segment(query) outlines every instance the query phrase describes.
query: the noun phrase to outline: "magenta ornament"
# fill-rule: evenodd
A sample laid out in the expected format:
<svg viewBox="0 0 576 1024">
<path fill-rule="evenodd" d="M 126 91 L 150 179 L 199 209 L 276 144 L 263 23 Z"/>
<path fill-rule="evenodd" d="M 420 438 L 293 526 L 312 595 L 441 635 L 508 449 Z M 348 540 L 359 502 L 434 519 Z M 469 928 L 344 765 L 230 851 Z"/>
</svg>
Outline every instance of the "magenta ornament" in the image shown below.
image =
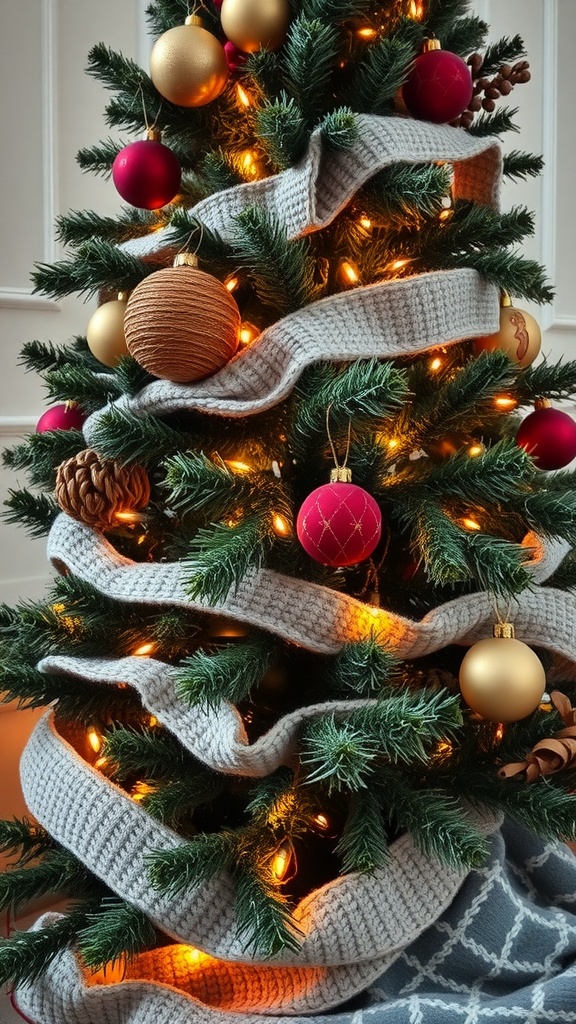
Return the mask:
<svg viewBox="0 0 576 1024">
<path fill-rule="evenodd" d="M 525 449 L 533 459 L 539 469 L 546 470 L 556 470 L 565 467 L 576 457 L 576 422 L 566 413 L 548 406 L 537 408 L 524 419 L 519 428 L 516 439 L 519 446 Z"/>
<path fill-rule="evenodd" d="M 376 501 L 366 490 L 356 484 L 338 481 L 325 484 L 314 490 L 304 501 L 299 511 L 296 524 L 297 536 L 307 554 L 320 563 L 337 567 L 353 565 L 369 557 L 379 542 L 382 530 L 382 518 L 380 509 Z"/>
<path fill-rule="evenodd" d="M 48 409 L 40 418 L 37 423 L 36 428 L 37 433 L 54 430 L 80 430 L 86 418 L 85 414 L 82 411 L 76 404 L 68 403 L 70 404 L 59 404 Z"/>
<path fill-rule="evenodd" d="M 181 178 L 181 167 L 178 159 L 171 149 L 159 142 L 152 139 L 146 139 L 131 143 L 118 153 L 113 163 L 112 174 L 114 184 L 121 197 L 132 206 L 151 210 L 160 208 L 173 200 L 180 190 Z"/>
<path fill-rule="evenodd" d="M 470 68 L 461 57 L 449 51 L 440 49 L 430 49 L 418 57 L 402 88 L 402 96 L 407 109 L 414 118 L 439 123 L 447 123 L 457 118 L 467 109 L 473 94 L 473 86 Z"/>
</svg>

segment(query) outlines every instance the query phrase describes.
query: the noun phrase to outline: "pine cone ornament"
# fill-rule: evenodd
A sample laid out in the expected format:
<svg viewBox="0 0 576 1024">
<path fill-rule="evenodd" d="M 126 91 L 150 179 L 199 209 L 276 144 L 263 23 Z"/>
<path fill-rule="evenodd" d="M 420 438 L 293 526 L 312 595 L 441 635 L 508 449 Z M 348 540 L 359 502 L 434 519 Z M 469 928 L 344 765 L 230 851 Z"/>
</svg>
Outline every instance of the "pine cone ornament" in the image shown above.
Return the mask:
<svg viewBox="0 0 576 1024">
<path fill-rule="evenodd" d="M 86 449 L 61 463 L 57 470 L 55 494 L 58 503 L 62 510 L 72 517 L 88 525 L 104 530 L 121 524 L 122 520 L 147 505 L 150 497 L 150 483 L 146 472 L 141 466 L 124 466 L 113 460 L 103 460 L 94 450 Z"/>
</svg>

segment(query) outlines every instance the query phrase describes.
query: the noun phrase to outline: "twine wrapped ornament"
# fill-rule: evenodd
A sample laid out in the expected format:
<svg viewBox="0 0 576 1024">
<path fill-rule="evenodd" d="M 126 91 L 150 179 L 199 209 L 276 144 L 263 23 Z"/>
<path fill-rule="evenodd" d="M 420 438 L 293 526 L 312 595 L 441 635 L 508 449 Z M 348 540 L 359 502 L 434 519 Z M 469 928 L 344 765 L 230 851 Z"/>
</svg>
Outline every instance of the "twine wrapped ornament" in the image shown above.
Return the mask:
<svg viewBox="0 0 576 1024">
<path fill-rule="evenodd" d="M 198 269 L 198 259 L 191 253 L 181 253 L 176 257 L 173 267 L 158 271 L 143 280 L 133 291 L 127 305 L 124 326 L 127 348 L 136 361 L 154 376 L 178 383 L 188 383 L 211 375 L 227 363 L 235 353 L 239 344 L 240 313 L 234 298 L 218 279 Z"/>
<path fill-rule="evenodd" d="M 73 518 L 90 526 L 103 530 L 119 525 L 124 517 L 131 517 L 148 504 L 150 497 L 150 485 L 146 471 L 141 466 L 123 466 L 114 460 L 101 460 L 98 454 L 90 449 L 86 449 L 61 463 L 57 470 L 55 492 L 56 499 L 61 509 Z"/>
</svg>

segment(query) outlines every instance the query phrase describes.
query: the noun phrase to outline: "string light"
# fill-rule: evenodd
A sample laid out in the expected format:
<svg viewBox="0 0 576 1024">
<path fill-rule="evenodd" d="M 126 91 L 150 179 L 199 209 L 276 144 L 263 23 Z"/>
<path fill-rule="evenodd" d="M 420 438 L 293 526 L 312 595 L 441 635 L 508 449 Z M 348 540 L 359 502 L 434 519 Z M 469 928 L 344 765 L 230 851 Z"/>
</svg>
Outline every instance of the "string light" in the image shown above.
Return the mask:
<svg viewBox="0 0 576 1024">
<path fill-rule="evenodd" d="M 139 803 L 147 796 L 155 792 L 154 787 L 142 781 L 137 781 L 133 787 L 130 795 L 135 802 Z"/>
<path fill-rule="evenodd" d="M 470 531 L 480 531 L 481 527 L 479 523 L 475 520 L 470 517 L 463 517 L 460 521 L 462 525 L 466 529 Z"/>
<path fill-rule="evenodd" d="M 467 450 L 468 455 L 472 457 L 477 457 L 484 454 L 486 450 L 485 446 L 482 442 L 478 442 L 470 445 Z"/>
<path fill-rule="evenodd" d="M 327 817 L 324 814 L 320 813 L 313 817 L 313 822 L 320 830 L 325 831 L 330 827 L 330 823 Z"/>
<path fill-rule="evenodd" d="M 151 642 L 146 642 L 141 645 L 135 649 L 132 653 L 133 656 L 138 657 L 145 657 L 152 653 L 155 649 L 155 644 Z"/>
<path fill-rule="evenodd" d="M 251 105 L 251 100 L 249 95 L 240 83 L 236 83 L 236 89 L 238 98 L 241 105 L 247 108 Z"/>
<path fill-rule="evenodd" d="M 88 729 L 87 738 L 88 742 L 94 753 L 99 753 L 102 747 L 103 743 L 103 736 L 94 728 Z"/>
<path fill-rule="evenodd" d="M 387 447 L 391 450 L 392 450 L 396 449 L 399 445 L 399 440 L 395 438 L 391 438 L 385 443 L 387 443 Z"/>
<path fill-rule="evenodd" d="M 410 264 L 411 260 L 410 258 L 400 258 L 393 261 L 387 265 L 386 270 L 390 273 L 396 274 L 397 272 L 401 270 L 409 264 Z"/>
<path fill-rule="evenodd" d="M 341 260 L 338 269 L 338 276 L 343 283 L 350 286 L 358 283 L 360 279 L 360 276 L 358 268 L 348 260 Z"/>
<path fill-rule="evenodd" d="M 415 0 L 411 0 L 410 7 L 410 18 L 414 20 L 421 20 L 424 15 L 424 4 Z"/>
<path fill-rule="evenodd" d="M 115 513 L 115 518 L 122 521 L 122 522 L 133 523 L 139 522 L 141 517 L 137 512 L 131 511 L 120 511 Z"/>
<path fill-rule="evenodd" d="M 504 727 L 503 723 L 499 723 L 495 732 L 495 740 L 500 741 L 504 738 Z"/>
<path fill-rule="evenodd" d="M 275 532 L 279 535 L 283 536 L 287 536 L 290 532 L 290 525 L 288 521 L 283 516 L 279 514 L 275 514 L 273 518 L 273 527 Z"/>
<path fill-rule="evenodd" d="M 366 217 L 360 217 L 359 222 L 360 226 L 368 230 L 372 227 L 372 222 L 370 218 Z"/>
<path fill-rule="evenodd" d="M 292 845 L 289 841 L 285 841 L 277 849 L 273 855 L 271 865 L 272 872 L 278 882 L 286 882 L 293 878 L 296 872 L 296 861 Z"/>
<path fill-rule="evenodd" d="M 241 325 L 239 333 L 239 340 L 241 345 L 246 346 L 255 340 L 259 333 L 258 329 L 251 323 L 246 322 Z"/>
<path fill-rule="evenodd" d="M 253 177 L 257 177 L 258 171 L 254 152 L 251 150 L 246 150 L 240 154 L 241 164 L 243 172 L 246 176 Z"/>
<path fill-rule="evenodd" d="M 236 275 L 231 275 L 224 280 L 224 285 L 229 292 L 233 292 L 239 287 L 240 283 L 240 278 Z"/>
<path fill-rule="evenodd" d="M 359 29 L 356 34 L 358 38 L 368 41 L 374 39 L 377 35 L 377 30 L 371 27 L 364 27 Z"/>
<path fill-rule="evenodd" d="M 439 370 L 442 365 L 443 361 L 440 357 L 436 357 L 429 363 L 430 370 L 435 371 Z"/>
<path fill-rule="evenodd" d="M 232 460 L 225 460 L 227 465 L 235 472 L 249 472 L 251 469 L 250 465 L 242 461 Z"/>
<path fill-rule="evenodd" d="M 494 399 L 494 403 L 499 409 L 508 411 L 516 408 L 518 403 L 516 399 L 510 396 L 498 396 Z"/>
</svg>

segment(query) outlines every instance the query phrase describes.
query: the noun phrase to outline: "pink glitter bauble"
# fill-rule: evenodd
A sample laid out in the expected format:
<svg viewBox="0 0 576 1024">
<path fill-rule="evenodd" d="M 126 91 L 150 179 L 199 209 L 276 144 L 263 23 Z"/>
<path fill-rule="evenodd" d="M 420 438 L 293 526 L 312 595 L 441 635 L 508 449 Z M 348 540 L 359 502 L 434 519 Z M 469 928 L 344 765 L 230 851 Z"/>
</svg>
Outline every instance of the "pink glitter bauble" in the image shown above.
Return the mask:
<svg viewBox="0 0 576 1024">
<path fill-rule="evenodd" d="M 296 526 L 298 538 L 307 554 L 323 564 L 339 567 L 355 564 L 369 557 L 379 542 L 382 530 L 382 518 L 380 509 L 376 501 L 366 490 L 354 484 L 336 481 L 320 486 L 307 497 L 299 510 Z"/>
</svg>

